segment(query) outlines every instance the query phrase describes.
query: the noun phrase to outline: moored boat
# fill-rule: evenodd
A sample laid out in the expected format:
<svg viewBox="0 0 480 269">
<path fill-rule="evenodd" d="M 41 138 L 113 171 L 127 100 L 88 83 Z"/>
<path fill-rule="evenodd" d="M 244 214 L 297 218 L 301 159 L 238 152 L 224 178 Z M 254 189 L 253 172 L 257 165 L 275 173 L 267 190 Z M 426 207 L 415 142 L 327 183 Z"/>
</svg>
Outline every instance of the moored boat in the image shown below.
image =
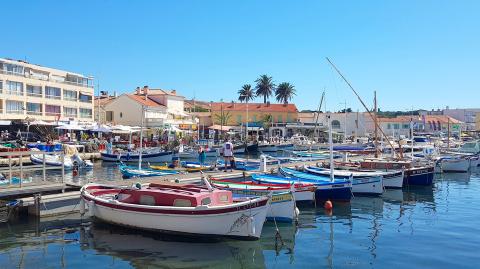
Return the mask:
<svg viewBox="0 0 480 269">
<path fill-rule="evenodd" d="M 334 174 L 335 178 L 352 179 L 352 192 L 355 194 L 362 194 L 379 195 L 383 193 L 383 180 L 382 176 L 378 174 L 354 173 L 350 171 L 334 170 Z M 309 166 L 305 166 L 303 169 L 309 173 L 318 175 L 323 176 L 329 179 L 330 177 L 330 170 L 322 168 Z"/>
<path fill-rule="evenodd" d="M 267 212 L 267 219 L 282 222 L 291 222 L 298 219 L 299 211 L 295 204 L 294 194 L 292 193 L 292 189 L 279 186 L 267 186 L 250 182 L 237 182 L 225 180 L 220 180 L 211 178 L 210 181 L 213 186 L 217 188 L 230 190 L 236 195 L 249 197 L 252 196 L 264 196 L 271 195 L 271 202 L 269 205 L 269 209 Z"/>
<path fill-rule="evenodd" d="M 122 162 L 138 162 L 140 157 L 139 151 L 129 152 L 118 152 L 110 153 L 106 152 L 101 152 L 101 157 L 103 161 Z M 166 162 L 171 162 L 173 154 L 173 151 L 165 151 L 155 150 L 151 151 L 146 149 L 141 155 L 142 161 L 147 162 L 155 163 Z"/>
<path fill-rule="evenodd" d="M 87 184 L 81 188 L 81 197 L 80 212 L 85 214 L 85 204 L 87 205 L 89 215 L 99 220 L 113 224 L 146 230 L 193 236 L 209 236 L 232 237 L 244 239 L 258 239 L 261 234 L 268 208 L 269 197 L 259 197 L 234 199 L 231 191 L 215 189 L 206 182 L 208 188 L 184 184 L 146 184 L 133 188 L 119 187 L 96 184 Z"/>
<path fill-rule="evenodd" d="M 415 185 L 426 186 L 432 185 L 433 181 L 434 173 L 434 166 L 430 165 L 414 165 L 411 161 L 401 160 L 394 160 L 372 159 L 367 159 L 360 162 L 360 167 L 364 169 L 378 169 L 386 171 L 390 169 L 398 170 L 399 169 L 404 169 L 404 175 L 403 186 L 411 185 Z"/>
<path fill-rule="evenodd" d="M 441 171 L 446 173 L 451 172 L 468 172 L 470 169 L 470 158 L 466 157 L 457 156 L 454 156 L 450 157 L 446 157 L 439 159 Z"/>
<path fill-rule="evenodd" d="M 175 170 L 158 170 L 146 168 L 142 168 L 140 169 L 137 167 L 133 167 L 121 164 L 119 167 L 121 173 L 124 178 L 141 177 L 146 177 L 163 176 L 167 175 L 178 174 L 179 172 Z"/>
</svg>

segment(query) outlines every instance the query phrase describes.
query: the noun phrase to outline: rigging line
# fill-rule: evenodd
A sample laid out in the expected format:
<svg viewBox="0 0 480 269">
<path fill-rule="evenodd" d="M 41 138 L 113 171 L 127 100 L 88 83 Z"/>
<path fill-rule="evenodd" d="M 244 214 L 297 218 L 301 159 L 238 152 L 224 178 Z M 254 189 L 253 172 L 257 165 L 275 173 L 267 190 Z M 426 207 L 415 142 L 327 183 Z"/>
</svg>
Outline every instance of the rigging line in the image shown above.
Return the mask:
<svg viewBox="0 0 480 269">
<path fill-rule="evenodd" d="M 371 112 L 361 98 L 357 92 L 350 83 L 343 75 L 339 70 L 331 61 L 327 56 L 326 59 L 328 62 L 335 70 L 341 77 L 349 87 L 354 93 L 358 99 L 364 107 L 374 122 L 374 123 L 380 131 L 387 141 L 391 147 L 394 152 L 394 147 L 390 140 L 389 140 L 387 136 L 374 118 Z"/>
</svg>

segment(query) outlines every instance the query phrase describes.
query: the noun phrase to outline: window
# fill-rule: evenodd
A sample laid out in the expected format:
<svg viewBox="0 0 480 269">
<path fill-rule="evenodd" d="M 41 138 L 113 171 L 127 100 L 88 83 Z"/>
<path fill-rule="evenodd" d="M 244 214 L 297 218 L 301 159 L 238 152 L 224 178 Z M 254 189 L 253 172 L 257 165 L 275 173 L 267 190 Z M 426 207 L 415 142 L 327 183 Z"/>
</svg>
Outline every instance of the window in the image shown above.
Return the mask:
<svg viewBox="0 0 480 269">
<path fill-rule="evenodd" d="M 79 94 L 79 100 L 80 102 L 91 103 L 92 101 L 92 96 L 90 95 L 83 94 L 81 91 Z"/>
<path fill-rule="evenodd" d="M 173 206 L 178 207 L 191 207 L 191 201 L 186 199 L 175 199 L 173 203 Z"/>
<path fill-rule="evenodd" d="M 202 199 L 201 202 L 202 205 L 208 205 L 212 202 L 211 201 L 210 197 L 209 197 Z"/>
<path fill-rule="evenodd" d="M 252 120 L 253 122 L 257 122 L 257 115 L 253 115 Z"/>
<path fill-rule="evenodd" d="M 10 64 L 4 63 L 3 69 L 8 72 L 6 73 L 8 74 L 12 74 L 23 75 L 24 71 L 24 68 L 21 66 L 13 64 Z"/>
<path fill-rule="evenodd" d="M 410 125 L 408 124 L 403 124 L 402 128 L 405 129 L 409 129 L 410 127 Z"/>
<path fill-rule="evenodd" d="M 387 129 L 391 129 L 391 124 L 389 122 L 387 125 Z"/>
<path fill-rule="evenodd" d="M 337 120 L 333 120 L 331 124 L 332 124 L 332 129 L 340 129 L 341 125 L 340 127 L 340 122 Z"/>
<path fill-rule="evenodd" d="M 10 114 L 23 114 L 24 112 L 24 103 L 20 101 L 16 101 L 8 100 L 6 102 L 6 112 Z"/>
<path fill-rule="evenodd" d="M 0 80 L 0 93 L 4 92 L 2 91 L 3 87 L 3 82 L 4 81 Z"/>
<path fill-rule="evenodd" d="M 276 121 L 280 123 L 283 122 L 283 118 L 282 115 L 278 115 L 278 121 Z"/>
<path fill-rule="evenodd" d="M 83 118 L 91 118 L 92 116 L 92 109 L 82 108 L 80 108 L 80 117 Z"/>
<path fill-rule="evenodd" d="M 77 108 L 71 107 L 63 107 L 63 112 L 65 117 L 77 117 Z"/>
<path fill-rule="evenodd" d="M 139 204 L 144 205 L 154 206 L 155 204 L 155 200 L 153 196 L 149 195 L 140 195 L 139 202 Z"/>
<path fill-rule="evenodd" d="M 123 112 L 119 112 L 121 113 L 119 115 L 121 119 L 123 116 Z"/>
<path fill-rule="evenodd" d="M 38 97 L 42 97 L 42 86 L 38 86 L 30 85 L 27 84 L 26 91 L 28 96 Z"/>
<path fill-rule="evenodd" d="M 69 101 L 77 101 L 77 92 L 73 90 L 65 90 L 64 88 L 63 93 L 63 99 Z"/>
<path fill-rule="evenodd" d="M 242 123 L 242 116 L 241 115 L 237 115 L 237 123 L 240 124 Z"/>
<path fill-rule="evenodd" d="M 114 120 L 113 111 L 106 111 L 106 121 L 108 122 L 112 122 Z"/>
<path fill-rule="evenodd" d="M 400 128 L 400 124 L 396 123 L 394 124 L 393 125 L 394 129 L 399 129 Z"/>
<path fill-rule="evenodd" d="M 18 95 L 23 95 L 23 83 L 14 81 L 6 81 L 7 94 Z"/>
<path fill-rule="evenodd" d="M 42 104 L 38 103 L 33 103 L 27 102 L 26 104 L 27 114 L 34 115 L 42 115 Z"/>
<path fill-rule="evenodd" d="M 287 117 L 286 122 L 291 122 L 291 117 L 290 113 L 287 113 Z"/>
<path fill-rule="evenodd" d="M 45 105 L 45 115 L 48 116 L 59 116 L 61 114 L 61 110 L 60 106 L 50 105 Z"/>
<path fill-rule="evenodd" d="M 51 99 L 61 99 L 61 89 L 56 87 L 52 87 L 46 86 L 45 89 L 45 97 Z"/>
</svg>

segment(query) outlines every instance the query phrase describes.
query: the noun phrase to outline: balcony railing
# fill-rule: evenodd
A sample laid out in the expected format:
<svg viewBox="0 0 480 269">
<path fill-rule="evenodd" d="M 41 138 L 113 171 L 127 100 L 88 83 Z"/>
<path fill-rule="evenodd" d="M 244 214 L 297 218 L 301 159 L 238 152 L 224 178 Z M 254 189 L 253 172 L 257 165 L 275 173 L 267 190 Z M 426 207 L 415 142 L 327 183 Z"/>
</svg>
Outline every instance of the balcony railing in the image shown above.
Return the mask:
<svg viewBox="0 0 480 269">
<path fill-rule="evenodd" d="M 42 93 L 27 92 L 27 96 L 34 97 L 39 97 L 41 98 L 43 96 Z"/>
<path fill-rule="evenodd" d="M 30 115 L 37 115 L 41 116 L 43 114 L 42 111 L 27 111 L 27 114 Z"/>
<path fill-rule="evenodd" d="M 24 110 L 7 110 L 6 113 L 9 114 L 24 114 Z"/>
<path fill-rule="evenodd" d="M 80 113 L 80 117 L 83 118 L 91 118 L 92 116 L 92 114 L 90 114 Z"/>
<path fill-rule="evenodd" d="M 45 112 L 45 116 L 59 116 L 62 114 L 59 112 Z"/>
<path fill-rule="evenodd" d="M 32 75 L 25 73 L 19 73 L 11 71 L 3 70 L 5 69 L 0 69 L 0 74 L 12 75 L 21 77 L 25 77 L 29 78 L 36 79 L 44 81 L 48 81 L 66 84 L 71 85 L 86 87 L 90 88 L 94 88 L 93 82 L 90 84 L 81 83 L 69 81 L 65 80 L 61 81 L 55 79 L 42 77 Z"/>
<path fill-rule="evenodd" d="M 9 90 L 7 89 L 5 93 L 8 94 L 12 95 L 23 96 L 23 91 L 19 91 Z"/>
<path fill-rule="evenodd" d="M 77 114 L 65 113 L 64 112 L 64 117 L 75 118 L 77 117 Z"/>
<path fill-rule="evenodd" d="M 55 99 L 60 100 L 61 98 L 61 96 L 59 95 L 45 95 L 45 98 L 50 99 Z"/>
<path fill-rule="evenodd" d="M 78 102 L 77 101 L 78 99 L 77 98 L 69 97 L 64 96 L 63 100 L 68 101 Z"/>
</svg>

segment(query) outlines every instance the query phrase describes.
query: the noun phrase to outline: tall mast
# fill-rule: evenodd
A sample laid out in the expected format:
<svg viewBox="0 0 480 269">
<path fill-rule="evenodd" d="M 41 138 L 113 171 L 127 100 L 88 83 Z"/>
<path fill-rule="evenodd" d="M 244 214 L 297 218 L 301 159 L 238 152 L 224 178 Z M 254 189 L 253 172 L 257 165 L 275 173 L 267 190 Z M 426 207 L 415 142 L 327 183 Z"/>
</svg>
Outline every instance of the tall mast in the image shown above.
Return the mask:
<svg viewBox="0 0 480 269">
<path fill-rule="evenodd" d="M 314 140 L 315 140 L 315 136 L 317 132 L 318 123 L 319 115 L 321 110 L 322 104 L 324 100 L 325 95 L 325 91 L 323 91 L 319 105 L 317 113 L 315 120 L 315 125 L 313 135 Z"/>
<path fill-rule="evenodd" d="M 377 106 L 376 91 L 374 91 L 374 136 L 375 154 L 375 158 L 378 158 L 378 133 L 377 124 L 378 126 L 377 119 Z"/>
<path fill-rule="evenodd" d="M 333 144 L 331 123 L 330 114 L 327 117 L 328 130 L 329 140 L 329 146 L 330 164 L 330 178 L 331 182 L 334 182 L 334 167 L 333 148 Z"/>
</svg>

